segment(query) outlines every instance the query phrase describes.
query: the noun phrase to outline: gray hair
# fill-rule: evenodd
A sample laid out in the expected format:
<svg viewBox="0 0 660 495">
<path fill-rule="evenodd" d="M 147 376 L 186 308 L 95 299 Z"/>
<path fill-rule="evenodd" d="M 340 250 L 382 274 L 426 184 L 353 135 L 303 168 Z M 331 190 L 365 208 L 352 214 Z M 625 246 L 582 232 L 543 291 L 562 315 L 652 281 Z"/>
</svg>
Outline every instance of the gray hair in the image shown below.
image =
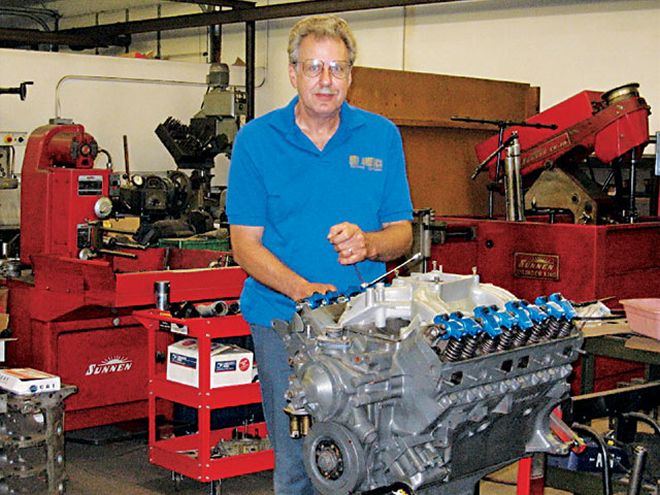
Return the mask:
<svg viewBox="0 0 660 495">
<path fill-rule="evenodd" d="M 352 32 L 347 22 L 343 19 L 334 15 L 320 15 L 307 17 L 297 22 L 292 28 L 289 34 L 288 49 L 289 63 L 294 64 L 298 62 L 299 48 L 302 41 L 306 36 L 311 35 L 317 38 L 331 38 L 340 39 L 347 48 L 349 57 L 349 63 L 353 66 L 357 53 L 357 45 Z"/>
</svg>

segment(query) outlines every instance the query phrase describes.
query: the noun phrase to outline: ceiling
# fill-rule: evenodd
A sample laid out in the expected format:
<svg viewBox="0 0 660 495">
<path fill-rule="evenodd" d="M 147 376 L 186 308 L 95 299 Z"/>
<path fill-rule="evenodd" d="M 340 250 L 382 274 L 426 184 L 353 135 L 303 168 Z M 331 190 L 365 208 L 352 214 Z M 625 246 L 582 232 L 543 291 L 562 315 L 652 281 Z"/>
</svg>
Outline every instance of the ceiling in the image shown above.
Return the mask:
<svg viewBox="0 0 660 495">
<path fill-rule="evenodd" d="M 206 4 L 227 7 L 220 10 L 210 9 L 200 9 L 196 0 L 170 0 L 191 7 L 184 14 L 118 22 L 94 25 L 93 21 L 82 27 L 55 29 L 46 26 L 46 29 L 40 30 L 10 23 L 8 20 L 19 18 L 16 14 L 1 16 L 11 11 L 7 7 L 7 0 L 4 0 L 0 12 L 0 19 L 4 21 L 4 27 L 0 27 L 0 46 L 19 46 L 23 45 L 36 46 L 40 44 L 67 45 L 73 48 L 85 48 L 116 45 L 123 46 L 130 44 L 131 35 L 150 32 L 156 32 L 223 24 L 242 23 L 253 26 L 256 21 L 325 13 L 341 12 L 399 6 L 439 3 L 463 3 L 475 0 L 334 0 L 280 1 L 263 5 L 253 1 L 239 0 L 204 0 Z M 158 0 L 96 0 L 92 2 L 84 2 L 69 0 L 23 0 L 23 6 L 30 3 L 33 9 L 46 7 L 65 16 L 85 14 L 80 9 L 91 9 L 94 13 L 110 7 L 114 10 L 131 6 L 158 5 Z M 35 21 L 36 14 L 31 13 L 27 15 L 23 14 L 24 18 Z M 77 11 L 66 11 L 74 7 Z"/>
<path fill-rule="evenodd" d="M 95 12 L 103 10 L 120 9 L 149 5 L 155 5 L 163 2 L 156 0 L 97 0 L 93 2 L 83 2 L 79 0 L 2 0 L 2 7 L 8 6 L 11 7 L 22 7 L 43 8 L 59 10 L 61 9 L 73 12 Z"/>
<path fill-rule="evenodd" d="M 130 36 L 136 34 L 224 24 L 244 23 L 314 14 L 327 13 L 429 4 L 453 4 L 471 8 L 482 6 L 501 7 L 506 4 L 524 5 L 538 3 L 538 0 L 450 0 L 265 0 L 258 1 L 242 0 L 132 0 L 97 0 L 90 2 L 75 0 L 0 0 L 0 46 L 11 47 L 30 46 L 35 47 L 43 43 L 51 46 L 66 45 L 79 48 L 116 45 L 125 46 L 130 43 Z M 122 22 L 95 23 L 86 19 L 81 27 L 56 29 L 53 11 L 65 18 L 106 11 L 119 11 L 123 9 L 160 5 L 181 5 L 174 15 L 155 16 Z M 606 3 L 624 0 L 544 0 L 544 2 L 564 5 L 583 2 Z M 206 8 L 209 4 L 226 7 L 219 10 Z M 35 28 L 40 23 L 41 29 Z"/>
<path fill-rule="evenodd" d="M 156 5 L 178 6 L 175 10 L 170 9 L 162 18 L 166 18 L 174 12 L 176 16 L 201 14 L 211 12 L 217 12 L 214 8 L 193 0 L 97 0 L 90 2 L 75 0 L 0 0 L 0 47 L 21 48 L 29 46 L 35 48 L 62 45 L 67 45 L 73 48 L 88 48 L 98 46 L 125 45 L 130 42 L 130 34 L 121 28 L 109 34 L 104 31 L 104 26 L 108 21 L 101 20 L 100 26 L 95 26 L 94 19 L 90 14 L 109 12 L 120 12 L 126 9 L 138 9 L 148 7 L 154 7 L 146 10 L 146 18 L 155 18 Z M 223 5 L 228 8 L 222 10 L 226 12 L 237 9 L 256 6 L 253 0 L 206 0 L 207 4 Z M 74 21 L 73 25 L 85 26 L 91 30 L 91 36 L 84 36 L 74 32 L 85 27 L 71 29 L 72 22 L 57 21 L 62 18 L 70 19 L 80 17 L 82 24 Z M 170 21 L 175 26 L 164 26 L 163 30 L 176 29 L 176 22 Z M 146 28 L 143 32 L 158 30 Z M 143 13 L 137 18 L 145 18 Z M 118 22 L 113 19 L 110 24 Z"/>
<path fill-rule="evenodd" d="M 3 7 L 32 7 L 30 6 L 42 7 L 46 4 L 51 2 L 54 0 L 44 0 L 46 1 L 38 0 L 5 0 L 1 3 Z"/>
<path fill-rule="evenodd" d="M 132 8 L 137 8 L 151 6 L 155 6 L 161 4 L 189 4 L 191 10 L 198 9 L 198 5 L 205 5 L 202 0 L 118 0 L 96 0 L 92 2 L 88 2 L 77 0 L 2 0 L 0 3 L 0 13 L 3 7 L 11 7 L 20 8 L 24 7 L 37 9 L 40 8 L 55 10 L 65 17 L 107 11 L 117 11 Z M 207 4 L 222 3 L 222 0 L 207 0 Z M 233 0 L 228 0 L 223 3 L 234 4 Z M 264 3 L 258 2 L 250 1 L 250 3 Z M 234 3 L 241 3 L 237 1 Z"/>
</svg>

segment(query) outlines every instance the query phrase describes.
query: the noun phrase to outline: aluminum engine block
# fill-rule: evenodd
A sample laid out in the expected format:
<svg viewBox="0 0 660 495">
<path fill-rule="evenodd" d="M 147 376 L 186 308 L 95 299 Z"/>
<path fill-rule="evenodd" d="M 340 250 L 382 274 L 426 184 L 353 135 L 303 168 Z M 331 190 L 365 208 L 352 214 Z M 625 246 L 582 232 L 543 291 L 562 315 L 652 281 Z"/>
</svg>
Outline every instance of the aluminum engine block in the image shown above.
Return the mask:
<svg viewBox="0 0 660 495">
<path fill-rule="evenodd" d="M 292 322 L 275 322 L 274 326 L 284 340 L 294 371 L 289 383 L 287 411 L 291 418 L 292 436 L 305 435 L 304 465 L 317 490 L 324 495 L 359 493 L 391 487 L 398 493 L 413 492 L 446 495 L 471 495 L 482 476 L 533 452 L 566 454 L 569 446 L 551 432 L 550 412 L 569 394 L 567 379 L 583 339 L 573 323 L 575 314 L 570 303 L 557 294 L 537 299 L 534 304 L 517 300 L 512 293 L 492 285 L 479 283 L 479 277 L 432 272 L 395 278 L 390 286 L 379 284 L 351 296 L 332 293 L 317 295 L 300 304 Z"/>
</svg>

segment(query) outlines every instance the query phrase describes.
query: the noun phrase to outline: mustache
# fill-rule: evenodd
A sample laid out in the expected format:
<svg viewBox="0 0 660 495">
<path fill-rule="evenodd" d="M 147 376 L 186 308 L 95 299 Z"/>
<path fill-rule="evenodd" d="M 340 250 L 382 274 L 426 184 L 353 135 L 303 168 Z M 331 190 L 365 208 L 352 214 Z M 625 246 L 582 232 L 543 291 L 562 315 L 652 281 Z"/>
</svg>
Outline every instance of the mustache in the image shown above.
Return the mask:
<svg viewBox="0 0 660 495">
<path fill-rule="evenodd" d="M 323 88 L 319 88 L 316 92 L 317 94 L 334 95 L 338 93 L 338 91 L 327 87 L 321 87 Z"/>
</svg>

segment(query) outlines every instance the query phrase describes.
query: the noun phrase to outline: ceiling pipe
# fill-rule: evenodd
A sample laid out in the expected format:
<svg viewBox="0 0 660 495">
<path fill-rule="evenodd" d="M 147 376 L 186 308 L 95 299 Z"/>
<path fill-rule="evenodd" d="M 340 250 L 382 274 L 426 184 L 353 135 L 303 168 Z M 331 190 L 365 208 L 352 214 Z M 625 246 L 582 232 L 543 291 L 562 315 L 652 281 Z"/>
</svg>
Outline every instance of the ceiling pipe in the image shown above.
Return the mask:
<svg viewBox="0 0 660 495">
<path fill-rule="evenodd" d="M 288 3 L 204 13 L 183 15 L 158 19 L 151 19 L 102 25 L 97 27 L 74 28 L 61 31 L 68 34 L 79 34 L 90 37 L 103 37 L 121 34 L 134 34 L 150 32 L 161 30 L 173 30 L 207 26 L 217 24 L 228 24 L 277 19 L 318 14 L 322 14 L 418 5 L 446 3 L 468 2 L 473 0 L 311 0 Z"/>
<path fill-rule="evenodd" d="M 57 32 L 45 33 L 37 30 L 17 29 L 0 29 L 0 41 L 26 41 L 70 46 L 74 48 L 90 48 L 100 46 L 126 46 L 130 41 L 130 35 L 134 34 L 238 23 L 252 22 L 318 14 L 323 14 L 419 5 L 461 3 L 473 2 L 473 0 L 312 0 L 247 8 L 236 8 L 229 10 L 166 17 L 61 30 Z M 240 0 L 215 0 L 219 4 L 238 3 Z"/>
</svg>

